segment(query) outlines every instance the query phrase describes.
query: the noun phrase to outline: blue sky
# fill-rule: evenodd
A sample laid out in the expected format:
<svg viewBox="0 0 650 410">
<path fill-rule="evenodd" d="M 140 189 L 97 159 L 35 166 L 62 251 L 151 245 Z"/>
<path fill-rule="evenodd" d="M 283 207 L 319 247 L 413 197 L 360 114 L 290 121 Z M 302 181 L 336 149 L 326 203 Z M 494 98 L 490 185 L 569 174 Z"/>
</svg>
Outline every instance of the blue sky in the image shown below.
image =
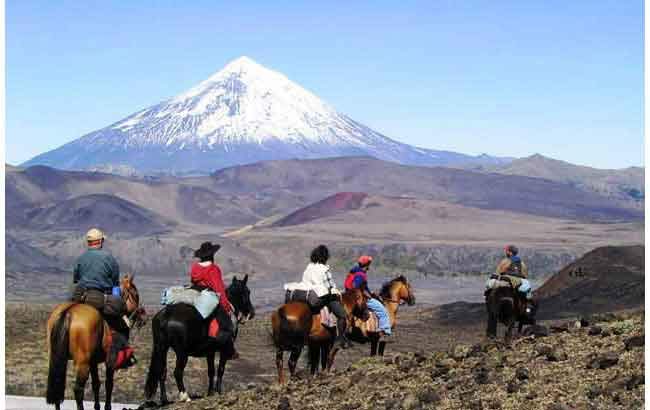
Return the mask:
<svg viewBox="0 0 650 410">
<path fill-rule="evenodd" d="M 519 157 L 537 153 L 595 167 L 616 168 L 643 164 L 643 82 L 642 1 L 493 1 L 305 2 L 167 2 L 6 1 L 7 162 L 16 164 L 116 121 L 136 111 L 177 94 L 208 77 L 237 56 L 246 55 L 268 67 L 279 71 L 353 118 L 394 139 L 428 148 Z"/>
</svg>

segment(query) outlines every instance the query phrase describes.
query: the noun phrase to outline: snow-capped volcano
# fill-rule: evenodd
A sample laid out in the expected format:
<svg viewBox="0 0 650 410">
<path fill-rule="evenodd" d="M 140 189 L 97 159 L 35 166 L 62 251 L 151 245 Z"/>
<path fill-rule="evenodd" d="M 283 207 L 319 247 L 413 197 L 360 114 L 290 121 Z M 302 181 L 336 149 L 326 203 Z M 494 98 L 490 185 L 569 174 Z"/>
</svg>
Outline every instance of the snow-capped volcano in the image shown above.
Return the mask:
<svg viewBox="0 0 650 410">
<path fill-rule="evenodd" d="M 226 65 L 223 69 L 184 93 L 134 114 L 105 128 L 95 131 L 61 147 L 33 158 L 23 165 L 43 164 L 66 169 L 116 169 L 126 167 L 142 173 L 206 173 L 229 166 L 265 160 L 278 159 L 368 155 L 386 160 L 409 164 L 430 165 L 444 165 L 468 163 L 488 164 L 502 162 L 497 158 L 483 156 L 475 157 L 449 152 L 420 149 L 392 140 L 345 116 L 310 92 L 291 81 L 282 74 L 266 68 L 247 57 L 241 57 Z"/>
</svg>

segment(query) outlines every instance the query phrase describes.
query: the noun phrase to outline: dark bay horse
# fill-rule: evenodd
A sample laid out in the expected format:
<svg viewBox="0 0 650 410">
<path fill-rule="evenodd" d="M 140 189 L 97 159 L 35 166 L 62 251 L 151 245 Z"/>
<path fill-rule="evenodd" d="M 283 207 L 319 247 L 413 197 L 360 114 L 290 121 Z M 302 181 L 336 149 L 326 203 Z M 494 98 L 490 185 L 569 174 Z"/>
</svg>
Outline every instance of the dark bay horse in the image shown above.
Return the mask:
<svg viewBox="0 0 650 410">
<path fill-rule="evenodd" d="M 512 331 L 516 322 L 519 322 L 518 330 L 520 334 L 525 324 L 535 325 L 535 317 L 538 306 L 536 301 L 526 299 L 510 286 L 503 286 L 489 290 L 486 297 L 486 303 L 488 315 L 487 336 L 495 339 L 497 335 L 497 325 L 499 321 L 506 326 L 505 339 L 506 343 L 510 343 L 512 339 Z"/>
<path fill-rule="evenodd" d="M 84 410 L 83 402 L 85 386 L 90 374 L 94 396 L 94 410 L 100 410 L 99 397 L 100 382 L 98 372 L 98 365 L 106 360 L 110 348 L 111 330 L 99 311 L 92 306 L 73 302 L 68 302 L 56 306 L 49 318 L 47 324 L 47 335 L 49 358 L 49 364 L 46 400 L 48 404 L 54 404 L 56 409 L 59 410 L 64 398 L 68 360 L 72 359 L 75 365 L 76 377 L 74 391 L 77 410 Z M 128 315 L 135 325 L 139 327 L 143 325 L 145 312 L 140 305 L 138 292 L 131 274 L 121 278 L 120 286 Z M 105 409 L 110 410 L 113 386 L 114 370 L 107 366 L 105 385 L 106 392 Z"/>
<path fill-rule="evenodd" d="M 208 369 L 208 395 L 214 394 L 215 359 L 216 351 L 220 352 L 220 358 L 218 367 L 216 389 L 218 393 L 222 393 L 223 376 L 227 361 L 231 358 L 225 350 L 227 346 L 227 340 L 211 340 L 208 336 L 208 321 L 204 319 L 194 307 L 188 304 L 181 303 L 167 306 L 158 312 L 152 320 L 153 340 L 153 348 L 150 365 L 146 380 L 145 391 L 146 407 L 154 405 L 153 399 L 159 384 L 161 405 L 168 403 L 165 384 L 167 371 L 167 354 L 170 348 L 174 350 L 176 357 L 176 363 L 174 374 L 181 401 L 190 401 L 189 395 L 186 390 L 183 380 L 184 369 L 187 364 L 189 357 L 206 357 Z M 250 299 L 250 290 L 247 285 L 248 274 L 240 281 L 234 276 L 231 284 L 226 290 L 228 299 L 232 304 L 235 310 L 235 314 L 242 323 L 254 317 L 255 311 Z M 218 308 L 222 315 L 226 314 L 223 309 Z"/>
<path fill-rule="evenodd" d="M 295 376 L 295 369 L 303 348 L 307 344 L 315 350 L 321 347 L 326 348 L 328 352 L 331 347 L 332 341 L 335 336 L 332 329 L 328 329 L 320 324 L 320 314 L 313 314 L 308 304 L 301 302 L 290 302 L 283 305 L 271 314 L 273 340 L 276 347 L 276 365 L 278 372 L 279 383 L 283 385 L 285 381 L 283 367 L 283 351 L 290 351 L 290 356 L 288 364 L 291 376 Z M 350 328 L 353 316 L 367 320 L 368 314 L 366 299 L 362 292 L 358 290 L 352 290 L 344 293 L 341 297 L 341 301 L 347 313 L 348 328 Z M 327 369 L 331 368 L 337 349 L 333 349 L 329 355 L 321 356 L 326 365 Z M 314 373 L 319 364 L 317 360 L 311 362 L 312 374 Z"/>
<path fill-rule="evenodd" d="M 415 304 L 415 296 L 410 284 L 404 276 L 400 275 L 383 285 L 379 296 L 389 315 L 392 330 L 395 330 L 397 323 L 397 314 L 400 305 L 405 303 L 411 306 Z M 354 326 L 358 329 L 361 336 L 362 341 L 369 341 L 371 346 L 370 355 L 373 356 L 378 355 L 383 356 L 385 348 L 386 342 L 382 340 L 380 332 L 369 331 L 365 322 L 355 320 Z"/>
</svg>

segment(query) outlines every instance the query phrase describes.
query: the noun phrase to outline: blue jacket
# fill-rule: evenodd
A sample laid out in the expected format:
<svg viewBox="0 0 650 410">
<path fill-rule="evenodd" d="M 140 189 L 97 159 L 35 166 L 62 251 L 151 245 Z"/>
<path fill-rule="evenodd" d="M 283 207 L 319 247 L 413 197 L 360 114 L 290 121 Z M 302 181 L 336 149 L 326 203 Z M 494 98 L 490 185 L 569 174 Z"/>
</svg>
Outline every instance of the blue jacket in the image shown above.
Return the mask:
<svg viewBox="0 0 650 410">
<path fill-rule="evenodd" d="M 114 257 L 108 252 L 102 249 L 89 249 L 77 259 L 74 268 L 73 282 L 79 286 L 89 289 L 95 289 L 107 293 L 111 293 L 112 288 L 119 285 L 119 281 L 120 273 L 118 264 Z"/>
</svg>

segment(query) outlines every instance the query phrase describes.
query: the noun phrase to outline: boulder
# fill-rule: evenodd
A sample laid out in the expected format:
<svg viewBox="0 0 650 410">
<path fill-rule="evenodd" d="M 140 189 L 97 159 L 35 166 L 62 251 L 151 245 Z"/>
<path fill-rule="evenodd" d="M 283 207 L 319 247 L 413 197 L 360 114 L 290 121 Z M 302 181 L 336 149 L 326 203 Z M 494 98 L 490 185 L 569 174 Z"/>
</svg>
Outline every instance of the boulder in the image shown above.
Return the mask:
<svg viewBox="0 0 650 410">
<path fill-rule="evenodd" d="M 515 376 L 519 381 L 529 380 L 530 374 L 529 370 L 525 367 L 524 368 L 523 366 L 516 369 Z"/>
<path fill-rule="evenodd" d="M 563 350 L 557 349 L 551 349 L 553 350 L 546 355 L 547 360 L 551 362 L 555 362 L 564 361 L 568 359 L 568 355 Z"/>
<path fill-rule="evenodd" d="M 607 353 L 596 355 L 591 355 L 588 359 L 587 367 L 591 369 L 606 369 L 611 367 L 617 364 L 619 360 L 619 355 L 615 352 L 607 352 Z"/>
<path fill-rule="evenodd" d="M 434 404 L 440 402 L 441 397 L 436 390 L 432 387 L 426 387 L 418 392 L 417 397 L 420 403 L 427 404 Z"/>
<path fill-rule="evenodd" d="M 291 410 L 291 406 L 288 397 L 284 396 L 282 398 L 281 396 L 277 409 L 280 410 Z"/>
<path fill-rule="evenodd" d="M 450 356 L 454 359 L 458 361 L 461 361 L 467 357 L 470 352 L 470 348 L 468 346 L 459 344 L 454 347 L 451 352 Z"/>
<path fill-rule="evenodd" d="M 548 328 L 542 325 L 533 325 L 524 329 L 522 333 L 525 336 L 544 337 L 548 336 L 550 332 Z"/>
<path fill-rule="evenodd" d="M 626 351 L 627 350 L 631 350 L 632 348 L 639 347 L 643 347 L 644 345 L 644 335 L 642 334 L 643 335 L 638 335 L 627 338 L 624 342 Z"/>
</svg>

